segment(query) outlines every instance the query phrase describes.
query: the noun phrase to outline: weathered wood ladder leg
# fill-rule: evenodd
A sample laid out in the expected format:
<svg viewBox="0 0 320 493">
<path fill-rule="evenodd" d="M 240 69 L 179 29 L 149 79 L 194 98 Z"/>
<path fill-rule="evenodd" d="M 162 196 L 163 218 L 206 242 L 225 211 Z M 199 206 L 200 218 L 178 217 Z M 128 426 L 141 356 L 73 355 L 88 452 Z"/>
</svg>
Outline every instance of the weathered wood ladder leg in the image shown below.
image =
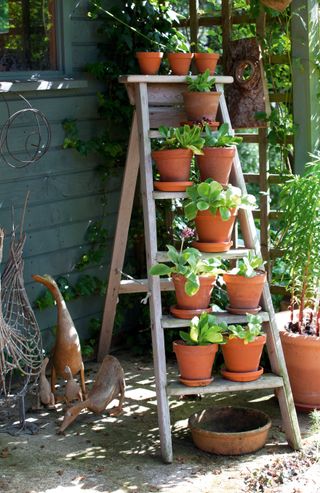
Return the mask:
<svg viewBox="0 0 320 493">
<path fill-rule="evenodd" d="M 283 381 L 283 387 L 275 390 L 278 398 L 285 432 L 289 445 L 294 449 L 301 449 L 301 438 L 299 426 L 288 375 L 273 306 L 268 283 L 264 288 L 262 297 L 263 309 L 269 313 L 269 326 L 267 342 L 267 348 L 271 366 L 273 373 L 282 377 Z M 260 254 L 260 242 L 257 235 L 252 212 L 247 210 L 239 210 L 239 217 L 241 229 L 246 247 L 254 249 L 256 253 Z M 244 192 L 246 192 L 246 187 L 238 154 L 237 151 L 233 164 L 232 174 L 231 178 L 234 185 L 239 187 Z M 223 91 L 223 86 L 217 84 L 217 88 L 222 94 L 220 101 L 220 108 L 223 122 L 228 122 L 231 129 L 231 123 Z"/>
<path fill-rule="evenodd" d="M 124 173 L 118 215 L 115 236 L 107 290 L 105 301 L 104 311 L 99 344 L 98 361 L 102 361 L 105 355 L 109 352 L 111 341 L 121 278 L 121 271 L 123 266 L 128 237 L 128 233 L 133 205 L 135 191 L 140 161 L 138 129 L 136 112 L 134 112 Z"/>
<path fill-rule="evenodd" d="M 166 389 L 167 385 L 164 333 L 161 323 L 162 313 L 161 292 L 159 276 L 150 276 L 148 273 L 148 284 L 151 295 L 149 301 L 154 368 L 157 398 L 158 418 L 161 448 L 162 457 L 165 463 L 170 463 L 173 459 L 169 405 Z M 149 118 L 149 110 L 147 84 L 142 82 L 136 89 L 136 104 L 140 136 L 140 165 L 141 189 L 143 205 L 144 225 L 146 246 L 147 268 L 148 272 L 156 257 L 157 249 L 157 236 L 156 213 L 155 202 L 153 196 L 153 175 L 151 153 L 151 148 L 149 136 L 150 125 Z"/>
</svg>

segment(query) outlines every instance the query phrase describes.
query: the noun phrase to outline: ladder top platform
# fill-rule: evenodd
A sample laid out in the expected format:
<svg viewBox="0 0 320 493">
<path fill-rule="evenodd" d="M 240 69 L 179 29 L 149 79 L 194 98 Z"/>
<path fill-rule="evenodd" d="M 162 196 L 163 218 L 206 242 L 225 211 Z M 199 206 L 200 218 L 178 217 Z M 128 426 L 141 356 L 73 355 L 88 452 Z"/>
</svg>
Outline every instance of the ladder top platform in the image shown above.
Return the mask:
<svg viewBox="0 0 320 493">
<path fill-rule="evenodd" d="M 186 84 L 186 76 L 164 75 L 123 75 L 118 78 L 120 83 L 128 84 L 133 83 L 133 84 L 140 83 L 153 83 L 157 84 L 162 83 L 169 83 Z M 229 76 L 214 76 L 215 80 L 217 84 L 229 84 L 233 83 L 233 77 Z M 196 76 L 190 76 L 195 80 Z"/>
</svg>

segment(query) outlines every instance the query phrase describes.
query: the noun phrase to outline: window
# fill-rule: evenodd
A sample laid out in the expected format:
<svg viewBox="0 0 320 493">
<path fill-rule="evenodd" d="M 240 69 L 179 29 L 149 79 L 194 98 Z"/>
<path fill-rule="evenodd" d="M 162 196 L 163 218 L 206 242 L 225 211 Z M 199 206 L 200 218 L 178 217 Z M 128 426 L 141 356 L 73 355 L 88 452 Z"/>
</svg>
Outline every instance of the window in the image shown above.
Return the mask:
<svg viewBox="0 0 320 493">
<path fill-rule="evenodd" d="M 50 0 L 0 0 L 0 72 L 37 71 L 54 71 L 58 70 L 57 54 L 56 31 L 56 1 Z"/>
</svg>

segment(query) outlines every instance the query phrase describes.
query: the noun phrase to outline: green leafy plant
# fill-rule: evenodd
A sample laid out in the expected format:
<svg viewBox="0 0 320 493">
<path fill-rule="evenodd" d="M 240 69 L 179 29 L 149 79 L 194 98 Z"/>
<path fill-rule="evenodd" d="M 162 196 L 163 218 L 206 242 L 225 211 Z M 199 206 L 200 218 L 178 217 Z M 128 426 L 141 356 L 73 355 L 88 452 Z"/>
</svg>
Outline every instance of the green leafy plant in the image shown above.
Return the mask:
<svg viewBox="0 0 320 493">
<path fill-rule="evenodd" d="M 219 183 L 209 178 L 201 183 L 188 187 L 186 191 L 188 199 L 187 200 L 184 209 L 185 214 L 188 220 L 193 220 L 196 216 L 198 211 L 210 210 L 213 215 L 218 211 L 220 212 L 221 218 L 225 221 L 231 217 L 231 210 L 235 208 L 255 208 L 256 200 L 253 195 L 246 194 L 242 194 L 240 189 L 229 184 L 226 189 Z"/>
<path fill-rule="evenodd" d="M 230 274 L 240 275 L 249 278 L 256 276 L 256 271 L 260 269 L 264 266 L 265 262 L 263 260 L 261 256 L 257 255 L 250 251 L 248 257 L 244 257 L 241 259 L 237 260 L 237 266 L 230 271 Z"/>
<path fill-rule="evenodd" d="M 208 68 L 204 73 L 198 75 L 194 78 L 190 76 L 187 76 L 186 79 L 187 84 L 187 88 L 189 92 L 209 92 L 213 90 L 215 84 L 215 80 L 216 79 L 211 76 L 210 77 L 210 72 Z"/>
<path fill-rule="evenodd" d="M 198 155 L 202 153 L 202 149 L 204 144 L 204 140 L 201 136 L 201 131 L 200 127 L 184 125 L 183 127 L 169 127 L 163 126 L 159 127 L 160 139 L 155 143 L 154 147 L 159 150 L 172 149 L 190 149 L 193 153 Z"/>
<path fill-rule="evenodd" d="M 184 331 L 180 331 L 179 334 L 182 340 L 188 344 L 186 345 L 206 345 L 216 343 L 223 343 L 223 335 L 227 330 L 228 325 L 224 322 L 218 322 L 214 315 L 203 312 L 199 317 L 195 317 L 191 320 L 190 329 L 189 333 Z"/>
<path fill-rule="evenodd" d="M 230 339 L 236 338 L 243 339 L 244 343 L 247 344 L 254 341 L 258 336 L 263 335 L 262 324 L 262 318 L 258 315 L 247 314 L 247 318 L 248 322 L 245 326 L 239 324 L 235 325 L 228 325 L 226 337 Z"/>
<path fill-rule="evenodd" d="M 291 294 L 291 303 L 292 313 L 290 330 L 319 335 L 320 323 L 320 264 L 319 260 L 320 242 L 320 155 L 313 156 L 313 162 L 308 164 L 305 174 L 301 176 L 295 176 L 284 184 L 280 196 L 280 204 L 283 211 L 282 225 L 277 246 L 283 250 L 283 259 L 286 263 L 290 277 L 289 282 L 289 290 Z M 298 307 L 298 321 L 293 323 L 293 306 Z M 307 307 L 310 311 L 307 321 L 304 311 Z"/>
<path fill-rule="evenodd" d="M 229 147 L 235 145 L 237 145 L 243 141 L 242 137 L 238 137 L 229 132 L 229 123 L 223 123 L 217 131 L 212 131 L 208 125 L 205 125 L 204 147 Z"/>
<path fill-rule="evenodd" d="M 191 296 L 197 293 L 200 287 L 199 276 L 206 275 L 217 275 L 223 272 L 220 259 L 216 257 L 212 258 L 204 258 L 199 250 L 192 248 L 188 248 L 178 251 L 173 245 L 167 245 L 167 251 L 168 261 L 172 263 L 171 267 L 163 263 L 158 263 L 152 266 L 150 270 L 150 275 L 165 275 L 170 276 L 173 274 L 181 274 L 186 278 L 185 289 L 186 294 Z"/>
<path fill-rule="evenodd" d="M 177 32 L 171 36 L 169 40 L 166 44 L 166 49 L 168 52 L 172 52 L 185 53 L 190 52 L 190 45 L 182 32 L 177 30 Z"/>
</svg>

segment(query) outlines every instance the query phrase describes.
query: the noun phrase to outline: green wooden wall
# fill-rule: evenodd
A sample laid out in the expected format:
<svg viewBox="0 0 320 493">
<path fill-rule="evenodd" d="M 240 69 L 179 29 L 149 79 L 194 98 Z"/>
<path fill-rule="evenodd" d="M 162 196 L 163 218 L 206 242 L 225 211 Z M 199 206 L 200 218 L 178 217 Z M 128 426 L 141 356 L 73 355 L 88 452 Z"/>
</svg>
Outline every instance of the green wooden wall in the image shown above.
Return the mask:
<svg viewBox="0 0 320 493">
<path fill-rule="evenodd" d="M 103 123 L 98 117 L 96 91 L 104 87 L 83 72 L 86 63 L 94 61 L 98 56 L 97 44 L 99 40 L 96 21 L 90 21 L 80 9 L 71 15 L 67 36 L 70 43 L 73 77 L 88 80 L 87 88 L 23 92 L 34 107 L 42 111 L 49 120 L 52 133 L 52 139 L 49 152 L 38 162 L 22 169 L 12 169 L 0 161 L 0 224 L 10 234 L 12 224 L 11 209 L 13 204 L 16 211 L 16 222 L 19 219 L 27 190 L 31 192 L 25 220 L 25 227 L 27 238 L 24 255 L 25 263 L 25 282 L 31 302 L 43 291 L 43 287 L 32 280 L 31 275 L 47 273 L 55 277 L 64 276 L 71 271 L 70 280 L 75 281 L 80 273 L 73 271 L 73 266 L 85 249 L 84 236 L 89 223 L 99 218 L 101 211 L 101 188 L 99 176 L 95 170 L 98 160 L 97 156 L 81 157 L 75 150 L 63 150 L 64 131 L 61 124 L 64 119 L 77 119 L 81 138 L 85 139 L 95 136 Z M 108 196 L 108 206 L 105 220 L 110 238 L 106 254 L 106 260 L 102 266 L 85 270 L 81 274 L 93 274 L 102 279 L 106 279 L 118 204 L 118 199 L 121 177 L 110 179 L 107 184 Z M 81 336 L 86 338 L 89 319 L 101 315 L 104 300 L 100 297 L 91 297 L 69 302 L 68 306 Z M 51 308 L 35 312 L 42 332 L 45 346 L 50 347 L 53 341 L 52 329 L 56 320 L 56 310 Z M 10 141 L 15 152 L 23 151 L 28 122 L 20 121 L 18 126 L 10 132 Z M 24 106 L 18 96 L 11 92 L 5 96 L 11 113 Z M 0 99 L 0 124 L 2 125 L 8 115 L 5 103 Z M 7 235 L 5 246 L 5 258 L 8 252 L 9 235 Z"/>
</svg>

